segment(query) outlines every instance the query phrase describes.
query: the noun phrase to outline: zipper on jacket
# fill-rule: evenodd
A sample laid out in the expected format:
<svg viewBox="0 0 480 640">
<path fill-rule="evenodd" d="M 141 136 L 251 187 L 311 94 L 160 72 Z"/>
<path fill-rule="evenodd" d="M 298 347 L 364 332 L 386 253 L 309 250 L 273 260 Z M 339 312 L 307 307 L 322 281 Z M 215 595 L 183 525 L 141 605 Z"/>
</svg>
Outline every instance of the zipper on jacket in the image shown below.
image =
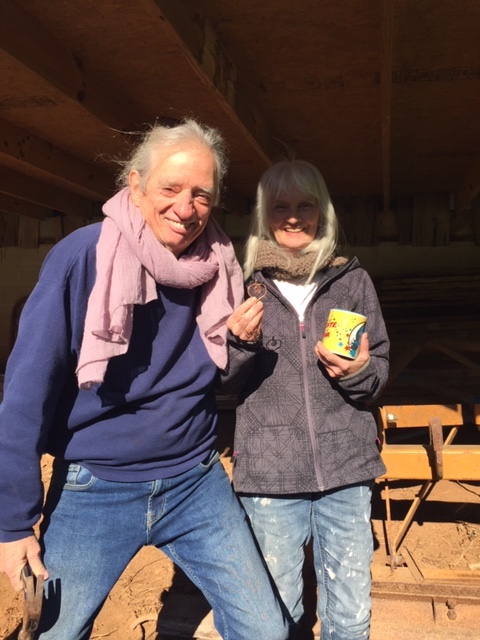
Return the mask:
<svg viewBox="0 0 480 640">
<path fill-rule="evenodd" d="M 300 330 L 301 336 L 304 340 L 306 337 L 305 324 L 303 320 L 300 320 L 299 323 Z"/>
<path fill-rule="evenodd" d="M 308 359 L 306 349 L 306 333 L 302 333 L 300 341 L 300 352 L 303 374 L 302 373 L 304 393 L 307 424 L 310 441 L 312 445 L 313 462 L 314 470 L 318 485 L 318 490 L 323 492 L 324 484 L 320 465 L 316 434 L 315 433 L 315 422 L 312 410 L 312 403 L 310 395 L 308 372 Z M 302 321 L 300 325 L 304 324 Z M 303 331 L 305 328 L 303 325 Z"/>
</svg>

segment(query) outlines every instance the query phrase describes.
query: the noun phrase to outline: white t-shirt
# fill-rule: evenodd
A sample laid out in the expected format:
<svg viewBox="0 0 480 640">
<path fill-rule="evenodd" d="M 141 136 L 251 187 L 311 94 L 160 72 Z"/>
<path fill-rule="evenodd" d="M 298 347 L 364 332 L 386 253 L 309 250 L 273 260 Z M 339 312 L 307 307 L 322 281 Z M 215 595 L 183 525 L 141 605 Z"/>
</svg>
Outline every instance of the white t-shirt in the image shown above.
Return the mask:
<svg viewBox="0 0 480 640">
<path fill-rule="evenodd" d="M 320 275 L 316 274 L 314 278 L 309 284 L 305 284 L 308 278 L 304 277 L 288 281 L 274 279 L 274 282 L 284 297 L 290 302 L 297 312 L 300 321 L 304 320 L 304 314 L 309 302 L 318 286 Z"/>
</svg>

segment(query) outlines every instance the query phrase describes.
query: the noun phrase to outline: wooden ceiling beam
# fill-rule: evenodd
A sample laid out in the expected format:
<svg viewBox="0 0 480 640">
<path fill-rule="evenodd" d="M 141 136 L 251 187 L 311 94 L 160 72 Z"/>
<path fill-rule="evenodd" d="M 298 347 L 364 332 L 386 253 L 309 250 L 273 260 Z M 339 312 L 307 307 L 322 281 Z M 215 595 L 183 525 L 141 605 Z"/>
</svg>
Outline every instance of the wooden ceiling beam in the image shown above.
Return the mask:
<svg viewBox="0 0 480 640">
<path fill-rule="evenodd" d="M 26 131 L 0 119 L 0 164 L 2 155 L 8 156 L 21 166 L 25 165 L 49 174 L 65 182 L 65 187 L 81 190 L 82 194 L 93 199 L 103 200 L 110 197 L 114 190 L 114 181 L 110 176 L 98 169 Z"/>
<path fill-rule="evenodd" d="M 472 201 L 480 192 L 480 160 L 474 163 L 460 185 L 456 193 L 455 202 L 455 207 L 456 215 L 460 215 L 464 210 L 468 208 Z"/>
<path fill-rule="evenodd" d="M 83 67 L 81 59 L 56 40 L 53 34 L 49 33 L 38 20 L 21 9 L 10 0 L 3 0 L 0 4 L 0 49 L 20 64 L 41 78 L 68 99 L 80 105 L 107 126 L 122 130 L 130 128 L 137 119 L 125 108 L 126 100 L 117 93 L 113 101 L 105 88 L 105 82 L 100 83 L 91 78 Z"/>
<path fill-rule="evenodd" d="M 10 214 L 14 214 L 34 218 L 40 220 L 44 220 L 54 216 L 55 212 L 51 209 L 14 197 L 1 193 L 0 194 L 0 211 Z"/>
<path fill-rule="evenodd" d="M 57 187 L 8 169 L 3 168 L 0 172 L 0 193 L 55 211 L 78 216 L 88 220 L 102 212 L 99 204 L 70 192 Z"/>
<path fill-rule="evenodd" d="M 384 0 L 383 5 L 382 36 L 381 61 L 381 129 L 382 151 L 382 174 L 383 196 L 383 205 L 384 213 L 387 214 L 390 209 L 390 183 L 391 161 L 391 112 L 392 78 L 393 40 L 393 4 L 392 0 Z"/>
<path fill-rule="evenodd" d="M 169 36 L 192 69 L 205 85 L 211 88 L 218 104 L 237 127 L 241 130 L 244 137 L 259 157 L 268 167 L 275 152 L 273 138 L 270 134 L 258 107 L 248 96 L 244 86 L 238 76 L 236 64 L 230 57 L 222 44 L 212 23 L 206 16 L 200 17 L 186 0 L 153 0 L 162 15 L 164 27 Z"/>
</svg>

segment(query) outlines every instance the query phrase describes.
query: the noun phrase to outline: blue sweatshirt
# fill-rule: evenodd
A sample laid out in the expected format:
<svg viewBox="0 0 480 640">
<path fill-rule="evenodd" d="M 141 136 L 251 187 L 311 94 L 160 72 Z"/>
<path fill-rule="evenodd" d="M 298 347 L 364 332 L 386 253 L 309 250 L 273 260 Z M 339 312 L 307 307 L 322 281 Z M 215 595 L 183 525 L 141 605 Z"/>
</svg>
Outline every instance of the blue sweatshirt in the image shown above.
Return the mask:
<svg viewBox="0 0 480 640">
<path fill-rule="evenodd" d="M 207 457 L 215 442 L 217 417 L 213 386 L 217 370 L 202 341 L 196 322 L 198 288 L 191 290 L 157 286 L 158 300 L 134 308 L 133 333 L 128 353 L 110 360 L 103 384 L 79 391 L 75 373 L 82 338 L 88 298 L 95 280 L 95 250 L 102 224 L 93 224 L 72 233 L 51 250 L 42 267 L 39 279 L 22 312 L 17 339 L 6 369 L 3 401 L 0 405 L 0 541 L 11 541 L 30 535 L 41 514 L 43 491 L 39 461 L 43 453 L 83 464 L 95 475 L 106 480 L 136 482 L 175 476 L 192 468 Z"/>
</svg>

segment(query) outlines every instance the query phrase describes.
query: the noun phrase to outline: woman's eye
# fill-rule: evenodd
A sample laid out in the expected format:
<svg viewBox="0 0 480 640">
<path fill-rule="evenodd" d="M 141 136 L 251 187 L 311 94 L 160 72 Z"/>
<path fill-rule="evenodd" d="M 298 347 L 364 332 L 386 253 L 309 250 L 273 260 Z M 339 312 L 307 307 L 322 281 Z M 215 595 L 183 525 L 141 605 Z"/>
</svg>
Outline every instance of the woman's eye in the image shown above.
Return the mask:
<svg viewBox="0 0 480 640">
<path fill-rule="evenodd" d="M 299 206 L 298 211 L 303 215 L 312 215 L 312 214 L 315 210 L 315 204 L 313 203 L 304 203 Z"/>
</svg>

